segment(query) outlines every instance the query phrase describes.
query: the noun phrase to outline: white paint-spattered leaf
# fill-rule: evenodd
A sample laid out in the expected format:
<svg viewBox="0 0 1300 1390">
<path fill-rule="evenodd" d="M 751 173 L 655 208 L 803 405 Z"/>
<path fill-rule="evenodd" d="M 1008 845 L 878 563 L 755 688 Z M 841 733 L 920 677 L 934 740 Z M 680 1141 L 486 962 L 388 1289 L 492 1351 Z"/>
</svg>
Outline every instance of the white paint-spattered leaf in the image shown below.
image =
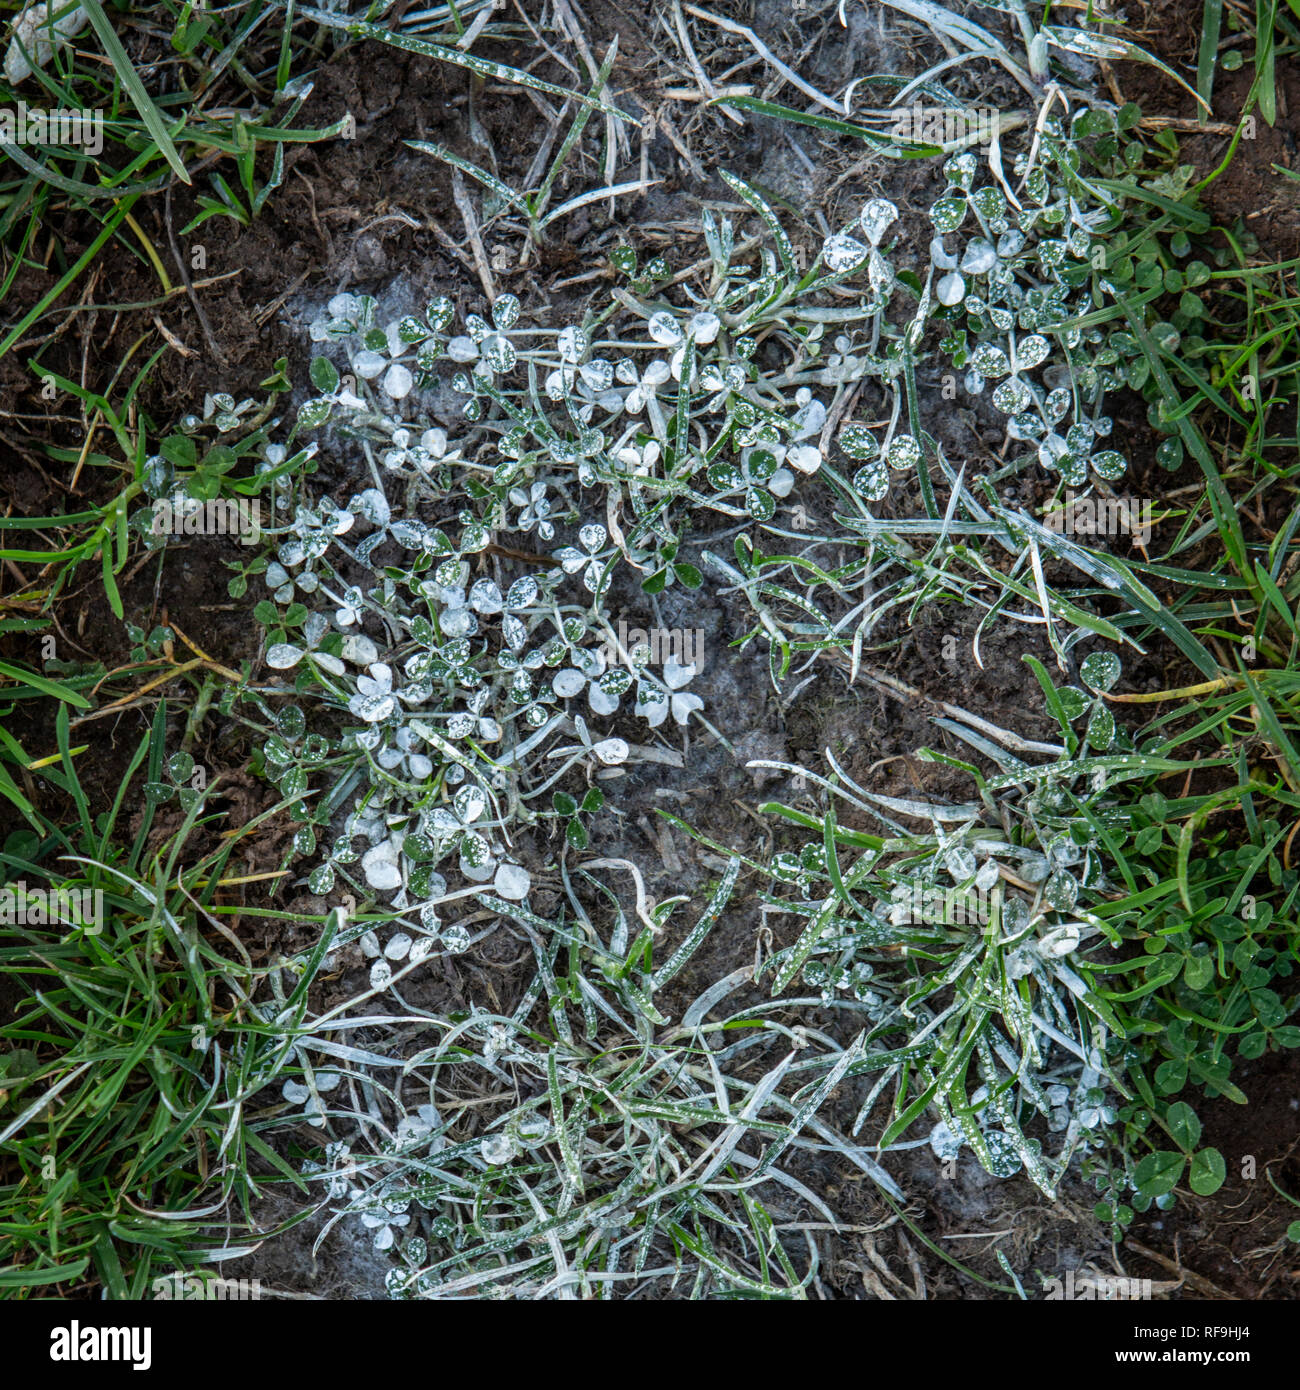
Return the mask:
<svg viewBox="0 0 1300 1390">
<path fill-rule="evenodd" d="M 1011 369 L 1009 359 L 1003 350 L 990 343 L 981 343 L 971 355 L 970 361 L 971 367 L 987 380 L 1007 375 Z"/>
<path fill-rule="evenodd" d="M 898 218 L 898 209 L 893 203 L 885 199 L 876 198 L 868 201 L 861 210 L 859 224 L 872 246 L 878 246 L 888 230 Z"/>
<path fill-rule="evenodd" d="M 868 264 L 868 280 L 871 287 L 877 294 L 883 294 L 892 289 L 896 278 L 892 268 L 884 256 L 874 247 L 870 249 Z"/>
<path fill-rule="evenodd" d="M 661 689 L 644 681 L 638 688 L 635 710 L 636 714 L 645 719 L 653 729 L 663 724 L 669 713 L 669 695 Z"/>
<path fill-rule="evenodd" d="M 486 337 L 481 345 L 482 361 L 494 372 L 501 374 L 511 371 L 518 361 L 518 354 L 510 340 L 502 334 L 491 334 Z"/>
<path fill-rule="evenodd" d="M 855 270 L 867 261 L 870 248 L 846 233 L 841 232 L 828 237 L 823 243 L 822 258 L 827 270 L 834 274 L 843 274 Z"/>
<path fill-rule="evenodd" d="M 673 315 L 665 311 L 660 311 L 651 316 L 647 325 L 648 334 L 653 342 L 662 346 L 675 347 L 682 343 L 684 338 L 683 332 Z"/>
<path fill-rule="evenodd" d="M 1057 870 L 1051 874 L 1043 888 L 1044 901 L 1054 910 L 1062 912 L 1072 911 L 1078 898 L 1078 883 L 1072 875 L 1063 870 Z"/>
<path fill-rule="evenodd" d="M 521 306 L 518 297 L 513 294 L 508 293 L 500 296 L 493 302 L 492 309 L 493 322 L 499 330 L 507 331 L 515 326 L 520 316 Z"/>
<path fill-rule="evenodd" d="M 963 198 L 944 198 L 935 203 L 930 210 L 930 218 L 935 228 L 941 235 L 955 231 L 964 220 L 968 209 L 967 201 Z"/>
<path fill-rule="evenodd" d="M 589 348 L 589 339 L 585 330 L 576 325 L 568 325 L 560 330 L 556 340 L 558 351 L 563 362 L 574 364 L 578 363 Z"/>
<path fill-rule="evenodd" d="M 1032 400 L 1032 394 L 1028 386 L 1017 377 L 1012 377 L 997 386 L 992 394 L 993 404 L 1001 411 L 1007 414 L 1013 414 L 1025 410 Z"/>
<path fill-rule="evenodd" d="M 611 738 L 593 744 L 592 752 L 600 762 L 608 766 L 618 765 L 626 761 L 630 751 L 628 744 L 622 738 Z"/>
<path fill-rule="evenodd" d="M 412 391 L 414 384 L 414 379 L 412 374 L 406 366 L 400 363 L 395 363 L 387 369 L 383 379 L 382 387 L 386 394 L 394 400 L 404 399 Z"/>
<path fill-rule="evenodd" d="M 1014 356 L 1016 370 L 1025 371 L 1035 369 L 1050 356 L 1050 345 L 1047 339 L 1041 335 L 1033 334 L 1022 339 L 1015 345 Z"/>
<path fill-rule="evenodd" d="M 935 296 L 939 303 L 947 308 L 960 303 L 966 295 L 966 282 L 962 275 L 955 271 L 950 271 L 941 277 L 935 287 Z"/>
<path fill-rule="evenodd" d="M 348 708 L 353 715 L 367 723 L 378 723 L 388 718 L 396 709 L 396 702 L 390 694 L 358 694 L 349 700 Z"/>
<path fill-rule="evenodd" d="M 919 443 L 912 435 L 904 433 L 896 435 L 890 443 L 886 452 L 886 460 L 889 466 L 898 471 L 906 471 L 917 468 L 921 460 L 921 449 Z"/>
<path fill-rule="evenodd" d="M 1090 457 L 1089 462 L 1093 470 L 1101 477 L 1109 481 L 1119 479 L 1125 474 L 1127 466 L 1124 456 L 1116 451 L 1112 450 L 1104 450 L 1094 454 Z"/>
<path fill-rule="evenodd" d="M 688 322 L 688 332 L 698 345 L 708 345 L 716 340 L 721 329 L 721 321 L 716 313 L 709 311 L 702 311 L 694 314 Z"/>
<path fill-rule="evenodd" d="M 345 661 L 363 667 L 368 667 L 378 660 L 379 652 L 373 640 L 363 634 L 355 634 L 344 638 L 340 652 Z"/>
<path fill-rule="evenodd" d="M 1079 923 L 1071 921 L 1059 925 L 1050 929 L 1039 938 L 1037 949 L 1042 956 L 1049 959 L 1059 959 L 1078 949 L 1081 938 Z"/>
<path fill-rule="evenodd" d="M 272 646 L 267 650 L 266 659 L 267 663 L 272 669 L 285 670 L 294 668 L 301 660 L 304 654 L 303 649 L 288 643 L 280 643 Z"/>
<path fill-rule="evenodd" d="M 884 498 L 889 490 L 889 477 L 884 458 L 876 458 L 865 463 L 855 473 L 852 481 L 855 491 L 868 500 L 878 501 Z"/>
<path fill-rule="evenodd" d="M 989 1171 L 996 1177 L 1012 1177 L 1021 1169 L 1022 1161 L 1017 1146 L 1011 1136 L 1002 1131 L 991 1131 L 984 1136 L 989 1158 Z"/>
<path fill-rule="evenodd" d="M 369 886 L 380 891 L 395 890 L 401 886 L 402 878 L 397 852 L 387 841 L 368 850 L 362 857 L 361 864 L 363 873 Z"/>
<path fill-rule="evenodd" d="M 531 887 L 531 877 L 528 870 L 517 864 L 503 863 L 497 869 L 494 880 L 495 891 L 503 898 L 509 901 L 521 901 L 527 897 Z"/>
<path fill-rule="evenodd" d="M 1090 654 L 1080 665 L 1080 678 L 1087 687 L 1096 693 L 1108 692 L 1118 680 L 1122 669 L 1120 659 L 1115 653 L 1108 651 L 1101 651 Z"/>
<path fill-rule="evenodd" d="M 985 238 L 974 238 L 967 246 L 960 262 L 960 270 L 969 275 L 985 275 L 994 268 L 998 259 L 994 246 Z"/>
<path fill-rule="evenodd" d="M 875 437 L 866 426 L 859 424 L 849 424 L 841 431 L 838 442 L 846 455 L 855 460 L 864 460 L 878 457 L 881 447 Z"/>
</svg>

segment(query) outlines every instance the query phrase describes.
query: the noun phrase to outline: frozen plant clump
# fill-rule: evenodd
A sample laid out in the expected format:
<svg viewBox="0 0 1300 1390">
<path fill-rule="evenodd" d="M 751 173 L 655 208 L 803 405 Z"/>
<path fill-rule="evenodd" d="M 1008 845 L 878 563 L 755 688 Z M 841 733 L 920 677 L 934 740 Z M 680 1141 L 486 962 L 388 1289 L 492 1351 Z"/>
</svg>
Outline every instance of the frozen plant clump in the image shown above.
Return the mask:
<svg viewBox="0 0 1300 1390">
<path fill-rule="evenodd" d="M 655 738 L 690 730 L 705 717 L 692 663 L 621 651 L 609 610 L 614 585 L 637 585 L 652 620 L 666 589 L 701 590 L 706 566 L 753 605 L 773 673 L 779 684 L 797 652 L 853 651 L 881 611 L 951 582 L 941 544 L 921 560 L 901 512 L 917 496 L 927 525 L 945 528 L 934 478 L 948 478 L 969 564 L 982 525 L 1025 552 L 1009 515 L 985 510 L 947 463 L 921 412 L 915 374 L 936 315 L 975 386 L 988 380 L 1011 431 L 1064 479 L 1113 467 L 1091 444 L 1106 431 L 1099 404 L 1110 379 L 1086 375 L 1089 340 L 1062 326 L 1098 222 L 1023 169 L 1030 200 L 1015 206 L 962 156 L 953 160 L 925 279 L 894 265 L 898 209 L 871 198 L 803 270 L 771 206 L 739 178 L 723 177 L 769 233 L 752 258 L 739 257 L 732 221 L 704 213 L 708 269 L 695 287 L 670 288 L 668 265 L 619 246 L 611 257 L 623 283 L 579 321 L 533 327 L 513 294 L 459 320 L 449 298 L 385 325 L 367 295 L 337 295 L 312 326 L 314 395 L 299 407 L 293 438 L 315 431 L 354 450 L 364 474 L 348 497 L 293 497 L 279 516 L 258 616 L 267 628 L 267 662 L 287 703 L 264 747 L 265 768 L 302 815 L 294 849 L 317 859 L 308 886 L 386 903 L 389 923 L 359 935 L 373 992 L 389 994 L 430 950 L 466 951 L 481 917 L 516 923 L 538 955 L 539 975 L 519 1013 L 471 1017 L 428 1055 L 429 1084 L 471 1046 L 492 1076 L 533 1072 L 548 1099 L 437 1137 L 462 1183 L 361 1184 L 349 1204 L 407 1264 L 394 1292 L 442 1297 L 498 1266 L 458 1196 L 538 1158 L 538 1136 L 554 1136 L 552 1210 L 575 1215 L 560 1244 L 627 1227 L 639 1211 L 652 1234 L 637 1259 L 691 1235 L 676 1214 L 662 1227 L 635 1172 L 613 1172 L 589 1111 L 572 1112 L 592 1058 L 584 1050 L 613 1016 L 642 1043 L 664 1024 L 632 942 L 621 925 L 578 996 L 554 964 L 574 928 L 533 915 L 540 830 L 556 829 L 563 856 L 583 853 L 589 818 Z M 1106 1117 L 1108 1023 L 1087 960 L 1107 930 L 1087 902 L 1107 884 L 1104 845 L 1067 816 L 1071 794 L 1103 799 L 1109 780 L 1099 766 L 1068 788 L 1038 777 L 1023 804 L 1024 833 L 1011 838 L 976 805 L 955 819 L 949 807 L 903 861 L 831 866 L 824 834 L 771 866 L 810 923 L 803 937 L 770 965 L 777 993 L 798 979 L 820 1000 L 859 1015 L 874 1042 L 856 1044 L 855 1060 L 917 1029 L 940 1059 L 968 1040 L 962 1072 L 916 1063 L 884 1150 L 923 1109 L 938 1112 L 940 1145 L 967 1144 L 991 1173 L 1023 1169 L 1050 1193 L 1072 1154 L 1093 1147 Z M 1095 751 L 1123 749 L 1123 735 L 1099 700 L 1066 701 Z M 897 892 L 994 905 L 994 920 L 934 923 Z M 543 1054 L 523 1022 L 541 997 L 552 1000 L 557 1043 Z M 570 1289 L 574 1277 L 557 1263 L 516 1288 Z M 734 561 L 689 543 L 704 527 L 729 538 Z M 538 1213 L 512 1208 L 513 1245 L 531 1239 Z M 836 528 L 825 535 L 804 518 L 830 495 Z M 799 555 L 762 556 L 763 533 L 796 540 Z M 414 1205 L 431 1213 L 427 1228 L 405 1240 L 399 1227 Z M 1056 1139 L 1052 1155 L 1024 1126 L 1035 1115 Z M 586 1152 L 604 1197 L 583 1202 Z M 686 1068 L 691 1087 L 713 1095 L 718 1079 Z M 1100 691 L 1113 676 L 1095 660 L 1084 676 Z M 608 1274 L 630 1253 L 614 1240 Z M 582 1036 L 559 1019 L 579 1007 Z M 897 597 L 879 575 L 904 574 Z M 845 891 L 876 891 L 875 907 Z M 817 547 L 838 550 L 824 569 Z"/>
<path fill-rule="evenodd" d="M 781 851 L 770 864 L 770 903 L 808 923 L 796 943 L 773 956 L 773 994 L 800 980 L 826 1000 L 855 999 L 870 1012 L 880 1072 L 858 1116 L 861 1127 L 884 1088 L 905 1077 L 880 1144 L 885 1150 L 929 1110 L 929 1145 L 943 1162 L 967 1146 L 995 1177 L 1023 1170 L 1049 1196 L 1074 1158 L 1105 1150 L 1116 1115 L 1107 1088 L 1125 1088 L 1112 1058 L 1125 1033 L 1109 1000 L 1109 953 L 1123 938 L 1103 912 L 1116 870 L 1104 828 L 1116 825 L 1115 785 L 1145 772 L 1145 761 L 1103 702 L 1121 672 L 1115 654 L 1101 650 L 1084 659 L 1079 672 L 1085 688 L 1053 686 L 1041 664 L 1029 660 L 1061 725 L 1062 759 L 1032 767 L 972 730 L 951 726 L 1000 765 L 1001 774 L 978 782 L 979 801 L 946 803 L 886 797 L 855 784 L 827 753 L 836 780 L 815 779 L 834 799 L 870 813 L 891 831 L 890 840 L 836 830 L 834 806 L 828 814 L 830 840 L 819 831 L 800 848 Z M 1036 1120 L 1055 1138 L 1056 1153 L 1025 1131 Z M 899 815 L 933 823 L 928 835 L 903 827 Z M 777 805 L 768 809 L 800 823 L 794 809 Z"/>
<path fill-rule="evenodd" d="M 570 883 L 565 908 L 551 920 L 486 893 L 481 900 L 525 933 L 538 968 L 513 1013 L 476 1008 L 456 1023 L 436 1021 L 433 1039 L 405 1061 L 402 1092 L 384 1093 L 385 1130 L 395 1137 L 375 1151 L 363 1142 L 332 1141 L 301 1170 L 331 1204 L 331 1221 L 360 1220 L 375 1249 L 393 1254 L 386 1287 L 393 1299 L 518 1298 L 609 1298 L 629 1279 L 658 1296 L 799 1298 L 817 1263 L 812 1242 L 776 1238 L 768 1203 L 783 1205 L 792 1191 L 824 1222 L 836 1220 L 829 1207 L 788 1170 L 799 1147 L 831 1148 L 896 1201 L 903 1194 L 872 1156 L 840 1139 L 818 1116 L 823 1104 L 863 1055 L 861 1036 L 842 1050 L 821 1033 L 792 1050 L 787 1026 L 730 998 L 744 983 L 734 976 L 711 987 L 674 1020 L 665 1013 L 661 993 L 703 944 L 734 891 L 741 863 L 733 857 L 678 950 L 655 962 L 652 939 L 680 898 L 635 922 L 618 909 L 608 930 L 597 931 Z M 414 1098 L 461 1086 L 467 1072 L 485 1086 L 480 1103 L 440 1113 Z"/>
<path fill-rule="evenodd" d="M 702 716 L 690 666 L 610 661 L 609 591 L 620 566 L 639 583 L 650 607 L 670 584 L 699 589 L 704 575 L 680 548 L 702 521 L 776 525 L 780 507 L 797 512 L 800 485 L 824 479 L 850 495 L 864 526 L 899 478 L 915 478 L 927 511 L 936 516 L 929 472 L 936 445 L 916 412 L 914 377 L 923 329 L 934 312 L 955 316 L 948 346 L 969 358 L 970 384 L 989 379 L 1018 430 L 1064 478 L 1113 466 L 1109 454 L 1080 448 L 1104 428 L 1095 415 L 1066 427 L 1061 411 L 1104 383 L 1084 373 L 1072 391 L 1041 391 L 1033 374 L 1086 345 L 1056 323 L 1073 310 L 1071 265 L 1086 258 L 1096 224 L 1037 169 L 1024 170 L 1031 202 L 1014 209 L 996 184 L 977 186 L 974 155 L 949 160 L 950 193 L 935 210 L 934 269 L 909 317 L 892 313 L 904 286 L 889 257 L 899 213 L 885 198 L 866 201 L 852 225 L 829 236 L 811 270 L 797 271 L 791 245 L 763 196 L 731 174 L 723 177 L 770 231 L 755 265 L 737 262 L 732 222 L 704 213 L 710 289 L 673 302 L 661 289 L 668 267 L 618 247 L 614 266 L 628 281 L 605 308 L 553 329 L 526 327 L 519 298 L 508 294 L 459 323 L 449 298 L 434 299 L 422 313 L 379 324 L 372 297 L 338 294 L 310 329 L 325 354 L 311 362 L 316 395 L 299 408 L 296 431 L 328 427 L 364 454 L 372 482 L 341 503 L 318 498 L 281 527 L 267 581 L 276 610 L 267 659 L 289 679 L 304 671 L 331 704 L 353 718 L 336 751 L 356 789 L 348 822 L 311 877 L 316 892 L 330 892 L 339 876 L 434 916 L 448 869 L 511 900 L 527 899 L 530 872 L 521 861 L 517 836 L 550 815 L 539 798 L 574 768 L 607 782 L 637 750 L 623 735 L 601 736 L 600 722 L 639 717 L 647 733 Z M 787 584 L 758 586 L 739 541 L 740 573 L 713 561 L 759 607 L 775 679 L 789 667 L 782 604 L 799 601 Z M 428 419 L 419 402 L 444 398 L 447 385 L 461 400 L 459 421 Z M 867 384 L 878 396 L 871 423 L 845 418 L 845 406 Z M 798 624 L 814 647 L 822 609 L 804 602 Z M 825 292 L 852 286 L 861 296 L 824 314 Z"/>
</svg>

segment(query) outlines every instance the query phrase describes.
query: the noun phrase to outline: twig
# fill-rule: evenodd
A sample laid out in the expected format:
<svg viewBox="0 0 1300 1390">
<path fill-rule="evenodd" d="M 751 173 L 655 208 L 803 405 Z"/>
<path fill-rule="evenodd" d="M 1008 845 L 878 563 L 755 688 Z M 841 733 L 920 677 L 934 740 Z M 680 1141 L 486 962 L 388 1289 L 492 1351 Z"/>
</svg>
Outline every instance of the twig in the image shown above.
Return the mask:
<svg viewBox="0 0 1300 1390">
<path fill-rule="evenodd" d="M 1219 1299 L 1226 1301 L 1239 1301 L 1236 1296 L 1223 1290 L 1204 1277 L 1185 1268 L 1180 1262 L 1172 1260 L 1129 1237 L 1125 1237 L 1124 1248 L 1131 1250 L 1153 1261 L 1157 1264 L 1182 1278 L 1188 1287 L 1205 1297 Z"/>
<path fill-rule="evenodd" d="M 859 674 L 883 692 L 902 702 L 909 703 L 920 702 L 941 709 L 952 718 L 958 719 L 985 734 L 1013 752 L 1033 752 L 1058 757 L 1065 751 L 1061 746 L 1023 739 L 957 706 L 925 695 L 914 687 L 884 672 L 873 671 L 861 666 Z"/>
<path fill-rule="evenodd" d="M 673 17 L 678 37 L 684 54 L 692 70 L 700 89 L 696 99 L 708 102 L 716 100 L 718 96 L 718 91 L 707 75 L 693 47 L 682 12 L 680 0 L 673 0 Z M 722 104 L 719 109 L 736 124 L 744 128 L 744 119 L 732 108 Z"/>
<path fill-rule="evenodd" d="M 452 187 L 453 199 L 462 217 L 472 252 L 477 273 L 489 303 L 496 301 L 497 293 L 481 237 L 478 222 L 460 169 L 452 169 Z"/>
<path fill-rule="evenodd" d="M 170 249 L 212 355 L 223 369 L 229 366 L 228 360 L 218 344 L 208 319 L 194 288 L 188 268 L 183 258 L 176 238 L 171 215 L 171 185 L 169 184 L 165 193 L 164 218 Z"/>
</svg>

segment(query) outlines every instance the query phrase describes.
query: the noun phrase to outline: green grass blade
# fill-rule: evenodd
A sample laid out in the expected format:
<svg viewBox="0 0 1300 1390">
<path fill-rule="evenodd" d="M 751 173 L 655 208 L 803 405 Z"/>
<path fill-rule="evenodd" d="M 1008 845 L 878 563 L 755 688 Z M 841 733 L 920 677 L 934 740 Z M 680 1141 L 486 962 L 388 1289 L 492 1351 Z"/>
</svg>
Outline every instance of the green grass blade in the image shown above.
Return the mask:
<svg viewBox="0 0 1300 1390">
<path fill-rule="evenodd" d="M 1257 78 L 1260 113 L 1269 126 L 1276 125 L 1277 105 L 1275 70 L 1275 45 L 1274 32 L 1276 20 L 1277 0 L 1257 0 L 1254 62 Z"/>
<path fill-rule="evenodd" d="M 28 670 L 0 661 L 0 674 L 41 693 L 84 709 L 91 708 L 91 702 L 69 686 Z"/>
<path fill-rule="evenodd" d="M 148 94 L 140 77 L 117 36 L 112 24 L 98 0 L 82 0 L 82 6 L 118 77 L 122 82 L 156 145 L 179 179 L 188 186 L 192 181 L 173 143 L 160 113 Z"/>
<path fill-rule="evenodd" d="M 1210 108 L 1217 61 L 1217 57 L 1222 18 L 1223 0 L 1205 0 L 1202 16 L 1202 29 L 1197 68 L 1197 91 L 1206 107 Z"/>
</svg>

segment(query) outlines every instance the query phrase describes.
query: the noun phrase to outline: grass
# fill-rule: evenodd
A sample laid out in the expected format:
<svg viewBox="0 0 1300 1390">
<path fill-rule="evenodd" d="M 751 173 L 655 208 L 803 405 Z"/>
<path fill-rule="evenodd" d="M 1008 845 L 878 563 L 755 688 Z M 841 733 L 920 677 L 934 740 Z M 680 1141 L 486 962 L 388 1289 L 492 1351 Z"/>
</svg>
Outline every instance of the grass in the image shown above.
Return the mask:
<svg viewBox="0 0 1300 1390">
<path fill-rule="evenodd" d="M 593 112 L 604 109 L 608 113 L 607 141 L 602 162 L 608 169 L 614 159 L 615 120 L 626 122 L 633 120 L 627 113 L 600 106 L 599 97 L 605 89 L 617 56 L 616 39 L 595 75 L 585 99 L 577 103 L 578 109 L 544 174 L 540 172 L 545 146 L 534 163 L 542 179 L 537 188 L 519 194 L 492 174 L 441 145 L 425 141 L 407 141 L 410 148 L 433 156 L 476 179 L 496 200 L 499 212 L 508 208 L 524 217 L 530 242 L 535 246 L 540 245 L 547 226 L 563 217 L 595 202 L 643 192 L 654 184 L 651 180 L 636 180 L 605 188 L 589 190 L 548 211 L 556 180 L 568 157 L 578 142 Z"/>
<path fill-rule="evenodd" d="M 1290 0 L 1257 0 L 1253 15 L 1225 7 L 1222 0 L 1205 0 L 1197 67 L 1197 91 L 1207 106 L 1212 102 L 1215 81 L 1220 69 L 1237 70 L 1248 60 L 1254 72 L 1260 115 L 1270 126 L 1275 125 L 1277 114 L 1277 66 L 1279 57 L 1293 57 L 1300 45 L 1300 18 Z M 1227 8 L 1229 35 L 1241 35 L 1247 42 L 1241 47 L 1224 44 L 1224 9 Z"/>
<path fill-rule="evenodd" d="M 252 880 L 234 870 L 231 856 L 275 808 L 200 852 L 194 848 L 222 823 L 193 792 L 174 832 L 155 833 L 157 808 L 175 797 L 194 766 L 189 754 L 166 755 L 167 705 L 159 702 L 150 732 L 139 742 L 111 810 L 94 818 L 79 777 L 66 711 L 57 720 L 59 755 L 41 774 L 78 812 L 70 828 L 35 813 L 41 829 L 12 833 L 0 855 L 7 880 L 5 925 L 0 928 L 0 987 L 6 992 L 6 1020 L 0 1027 L 0 1285 L 9 1297 L 65 1295 L 99 1284 L 112 1299 L 147 1297 L 155 1278 L 237 1256 L 262 1188 L 254 1170 L 303 1187 L 263 1136 L 270 1123 L 263 1094 L 291 1058 L 319 953 L 310 960 L 290 996 L 259 1002 L 275 966 L 257 966 L 222 917 L 232 914 L 219 900 Z M 90 911 L 18 914 L 26 897 L 55 888 Z M 123 821 L 128 788 L 137 772 L 146 779 L 143 815 L 132 835 Z"/>
<path fill-rule="evenodd" d="M 163 437 L 133 407 L 150 360 L 97 393 L 57 376 L 107 443 L 51 456 L 109 478 L 110 502 L 83 513 L 0 523 L 65 538 L 44 550 L 7 545 L 0 560 L 45 568 L 3 621 L 33 635 L 87 562 L 121 618 L 120 576 L 158 499 L 258 498 L 276 506 L 272 548 L 234 566 L 229 591 L 265 629 L 266 679 L 227 670 L 171 630 L 140 631 L 116 683 L 187 681 L 182 746 L 169 757 L 163 704 L 105 816 L 95 817 L 78 777 L 70 714 L 97 696 L 103 670 L 0 666 L 10 700 L 53 700 L 57 754 L 37 756 L 3 733 L 0 791 L 26 821 L 2 853 L 8 877 L 101 890 L 110 910 L 99 932 L 67 924 L 1 928 L 4 984 L 17 994 L 0 1092 L 0 1279 L 19 1291 L 99 1283 L 114 1299 L 141 1294 L 160 1273 L 236 1257 L 267 1185 L 312 1190 L 306 1205 L 369 1230 L 395 1298 L 803 1298 L 821 1292 L 823 1249 L 812 1232 L 842 1226 L 807 1170 L 831 1153 L 901 1211 L 889 1155 L 925 1144 L 945 1163 L 967 1150 L 996 1177 L 1023 1171 L 1050 1198 L 1075 1171 L 1096 1185 L 1098 1221 L 1118 1241 L 1137 1214 L 1220 1189 L 1227 1161 L 1203 1136 L 1198 1096 L 1246 1102 L 1234 1069 L 1270 1050 L 1298 1047 L 1300 681 L 1297 677 L 1296 262 L 1267 263 L 1242 227 L 1216 227 L 1171 133 L 1148 137 L 1135 107 L 1054 112 L 1039 86 L 1063 53 L 1143 58 L 1112 25 L 1068 31 L 1015 4 L 1016 48 L 941 6 L 890 3 L 945 41 L 949 62 L 880 90 L 949 102 L 966 66 L 996 63 L 1027 95 L 999 153 L 887 140 L 887 109 L 862 119 L 799 79 L 811 109 L 730 93 L 714 105 L 944 165 L 927 266 L 911 257 L 897 207 L 877 198 L 807 251 L 763 190 L 728 170 L 687 273 L 624 243 L 610 254 L 611 292 L 568 324 L 528 326 L 512 294 L 459 321 L 448 297 L 386 325 L 368 295 L 338 294 L 312 326 L 311 394 L 283 420 L 284 363 L 259 408 L 225 397 Z M 649 186 L 612 181 L 622 112 L 611 99 L 615 49 L 574 92 L 466 51 L 497 34 L 490 8 L 463 6 L 386 28 L 308 8 L 138 20 L 140 43 L 169 34 L 179 87 L 148 95 L 104 10 L 87 11 L 107 66 L 64 49 L 39 79 L 50 95 L 103 95 L 122 161 L 93 188 L 85 162 L 29 168 L 7 188 L 4 233 L 18 239 L 7 290 L 52 212 L 91 213 L 100 232 L 0 346 L 15 345 L 115 237 L 174 290 L 129 209 L 179 173 L 207 180 L 196 218 L 253 219 L 276 193 L 287 143 L 303 92 L 290 84 L 335 39 L 384 43 L 568 102 L 522 188 L 430 141 L 414 147 L 452 166 L 468 233 L 492 220 L 531 255 L 563 215 Z M 827 667 L 898 700 L 919 697 L 878 663 L 934 605 L 974 638 L 1017 630 L 1053 734 L 1044 742 L 947 703 L 934 721 L 950 742 L 915 754 L 969 783 L 968 800 L 884 796 L 839 766 L 761 765 L 816 789 L 761 806 L 779 849 L 753 860 L 675 815 L 720 873 L 701 902 L 650 902 L 637 864 L 600 857 L 602 818 L 619 812 L 619 773 L 672 756 L 662 734 L 738 734 L 690 688 L 693 672 L 613 650 L 612 596 L 629 592 L 651 617 L 708 585 L 751 609 L 732 646 L 759 652 L 783 697 Z M 334 909 L 292 960 L 254 965 L 231 920 L 276 911 L 228 902 L 235 845 L 281 812 L 297 827 L 275 879 L 296 871 Z M 224 839 L 189 750 L 211 704 L 257 736 L 250 768 L 277 804 Z M 425 963 L 454 960 L 505 929 L 531 964 L 504 992 L 437 1014 L 415 1001 Z M 1159 483 L 1158 541 L 1126 555 L 1052 523 L 1070 490 L 1101 499 Z M 723 979 L 701 977 L 702 951 L 744 876 L 793 932 Z M 949 461 L 925 386 L 945 373 L 1006 426 L 1002 454 L 979 470 Z M 1252 101 L 1272 120 L 1277 61 L 1296 41 L 1290 18 L 1270 2 L 1256 16 Z M 339 501 L 313 493 L 313 434 L 327 426 L 361 461 L 361 490 Z M 1118 393 L 1144 399 L 1158 449 L 1110 447 Z M 417 392 L 440 382 L 460 397 L 464 419 L 450 430 L 416 418 Z M 366 973 L 323 1013 L 311 983 L 355 948 Z M 606 182 L 552 207 L 560 172 L 585 145 Z M 219 80 L 247 105 L 217 123 L 200 96 Z M 689 15 L 770 54 L 753 32 L 691 5 Z M 34 791 L 37 773 L 63 797 L 69 815 L 51 820 Z M 1033 510 L 1006 491 L 1023 477 L 1051 484 Z M 129 833 L 120 812 L 139 781 L 146 810 Z M 180 828 L 151 834 L 157 806 L 176 801 Z M 1198 94 L 1213 98 L 1214 67 L 1203 48 Z M 1144 690 L 1119 682 L 1141 660 Z"/>
</svg>

